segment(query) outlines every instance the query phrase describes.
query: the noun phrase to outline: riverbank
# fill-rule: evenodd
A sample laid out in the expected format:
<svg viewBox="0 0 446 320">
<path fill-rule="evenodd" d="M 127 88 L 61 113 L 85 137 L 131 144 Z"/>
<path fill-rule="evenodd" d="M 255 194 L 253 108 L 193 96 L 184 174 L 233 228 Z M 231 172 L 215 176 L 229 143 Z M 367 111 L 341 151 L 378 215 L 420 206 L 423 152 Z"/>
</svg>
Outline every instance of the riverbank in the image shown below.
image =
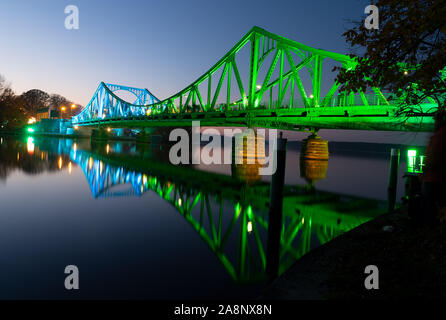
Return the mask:
<svg viewBox="0 0 446 320">
<path fill-rule="evenodd" d="M 407 215 L 407 211 L 404 207 L 393 213 L 384 215 L 360 226 L 342 235 L 325 245 L 315 249 L 301 259 L 292 267 L 268 287 L 261 297 L 267 299 L 357 299 L 446 298 L 446 222 L 434 227 L 419 227 L 412 224 Z M 367 276 L 364 272 L 366 265 L 376 265 L 379 270 L 379 290 L 365 290 L 364 281 Z"/>
</svg>

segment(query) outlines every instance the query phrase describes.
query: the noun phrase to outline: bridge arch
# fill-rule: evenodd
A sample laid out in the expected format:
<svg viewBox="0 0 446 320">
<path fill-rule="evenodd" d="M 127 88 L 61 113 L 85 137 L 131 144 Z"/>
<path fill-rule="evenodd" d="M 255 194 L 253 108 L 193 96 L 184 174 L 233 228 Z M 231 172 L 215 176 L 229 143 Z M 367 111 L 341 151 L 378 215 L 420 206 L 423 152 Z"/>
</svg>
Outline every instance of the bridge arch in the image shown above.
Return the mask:
<svg viewBox="0 0 446 320">
<path fill-rule="evenodd" d="M 433 131 L 433 110 L 438 107 L 435 103 L 425 103 L 416 108 L 421 112 L 400 114 L 399 110 L 403 101 L 391 100 L 378 88 L 374 88 L 372 93 L 339 92 L 340 84 L 336 82 L 330 83 L 322 76 L 323 62 L 329 60 L 348 68 L 354 68 L 358 63 L 349 56 L 311 47 L 269 32 L 261 28 L 255 26 L 245 35 L 215 64 L 190 85 L 164 100 L 158 100 L 149 90 L 101 83 L 90 102 L 79 115 L 73 117 L 73 123 L 87 126 L 104 124 L 116 127 L 191 126 L 191 118 L 199 118 L 204 126 L 236 126 L 261 127 L 302 131 L 314 128 L 413 131 Z M 236 58 L 244 54 L 237 54 L 244 48 L 249 50 L 249 70 L 247 75 L 240 73 Z M 133 102 L 124 101 L 114 93 L 119 90 L 125 90 L 134 94 L 137 99 Z M 415 109 L 413 105 L 407 109 Z M 306 70 L 304 74 L 299 73 Z"/>
<path fill-rule="evenodd" d="M 155 103 L 160 100 L 147 89 L 138 88 L 101 82 L 92 98 L 85 108 L 77 115 L 73 117 L 73 123 L 79 123 L 93 119 L 101 119 L 121 117 L 137 116 L 146 115 L 149 109 L 147 105 Z M 126 101 L 114 93 L 118 91 L 125 91 L 134 95 L 136 99 L 135 101 L 131 102 Z"/>
</svg>

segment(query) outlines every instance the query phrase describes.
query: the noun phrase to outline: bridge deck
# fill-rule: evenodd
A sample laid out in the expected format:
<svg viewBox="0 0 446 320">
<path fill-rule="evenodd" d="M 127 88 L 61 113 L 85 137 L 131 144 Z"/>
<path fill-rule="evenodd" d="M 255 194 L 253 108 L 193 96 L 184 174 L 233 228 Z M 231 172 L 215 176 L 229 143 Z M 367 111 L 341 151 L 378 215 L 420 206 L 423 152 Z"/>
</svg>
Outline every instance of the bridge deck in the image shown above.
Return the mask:
<svg viewBox="0 0 446 320">
<path fill-rule="evenodd" d="M 122 117 L 113 117 L 79 122 L 78 126 L 104 126 L 114 128 L 168 127 L 185 126 L 191 126 L 192 121 L 200 121 L 200 126 L 238 126 L 259 127 L 301 131 L 313 128 L 338 129 L 378 130 L 397 131 L 420 131 L 429 132 L 433 130 L 434 123 L 432 118 L 423 118 L 423 113 L 415 114 L 409 117 L 395 117 L 396 108 L 392 106 L 374 106 L 370 107 L 358 106 L 343 107 L 297 108 L 290 109 L 219 111 L 211 112 L 179 113 L 162 113 L 150 115 Z"/>
</svg>

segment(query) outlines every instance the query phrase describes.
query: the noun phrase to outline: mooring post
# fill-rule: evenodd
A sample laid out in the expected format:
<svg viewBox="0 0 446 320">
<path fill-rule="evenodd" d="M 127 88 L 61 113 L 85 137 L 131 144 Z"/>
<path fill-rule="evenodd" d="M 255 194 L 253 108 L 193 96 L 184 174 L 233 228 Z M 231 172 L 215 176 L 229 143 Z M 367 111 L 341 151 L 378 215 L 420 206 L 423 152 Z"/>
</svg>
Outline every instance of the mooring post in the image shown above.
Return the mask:
<svg viewBox="0 0 446 320">
<path fill-rule="evenodd" d="M 394 210 L 396 201 L 396 196 L 398 176 L 399 165 L 400 153 L 400 149 L 392 148 L 391 151 L 390 167 L 389 171 L 388 188 L 387 192 L 388 194 L 388 211 L 390 212 Z"/>
<path fill-rule="evenodd" d="M 279 270 L 280 248 L 280 242 L 282 230 L 282 215 L 283 193 L 286 157 L 286 147 L 287 139 L 282 138 L 282 132 L 280 135 L 277 145 L 277 151 L 273 159 L 277 164 L 277 168 L 272 177 L 270 192 L 270 203 L 268 229 L 267 251 L 266 268 L 266 273 L 269 281 L 271 281 L 277 277 Z"/>
</svg>

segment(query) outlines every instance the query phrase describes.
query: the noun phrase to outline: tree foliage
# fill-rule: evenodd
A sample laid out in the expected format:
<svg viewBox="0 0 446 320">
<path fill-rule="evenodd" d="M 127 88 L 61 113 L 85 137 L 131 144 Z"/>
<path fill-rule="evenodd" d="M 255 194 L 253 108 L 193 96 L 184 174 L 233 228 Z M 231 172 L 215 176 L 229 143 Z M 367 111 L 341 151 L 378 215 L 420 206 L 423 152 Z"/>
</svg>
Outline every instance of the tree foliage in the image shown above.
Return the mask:
<svg viewBox="0 0 446 320">
<path fill-rule="evenodd" d="M 18 128 L 22 126 L 26 123 L 27 116 L 26 112 L 22 106 L 23 102 L 21 98 L 15 95 L 13 91 L 6 82 L 4 78 L 0 76 L 0 129 L 14 129 Z"/>
<path fill-rule="evenodd" d="M 360 55 L 350 54 L 358 63 L 355 68 L 336 67 L 340 71 L 336 79 L 341 85 L 341 90 L 364 91 L 371 87 L 377 87 L 393 93 L 403 101 L 405 105 L 414 105 L 429 99 L 436 102 L 443 112 L 445 106 L 446 80 L 446 0 L 377 0 L 376 5 L 379 10 L 379 30 L 367 29 L 364 25 L 364 21 L 356 22 L 353 28 L 346 31 L 343 35 L 352 48 L 364 49 L 364 54 Z"/>
<path fill-rule="evenodd" d="M 38 109 L 45 107 L 49 107 L 58 108 L 63 105 L 66 105 L 67 109 L 71 109 L 72 102 L 64 97 L 57 94 L 50 95 L 42 90 L 34 89 L 27 91 L 20 95 L 16 95 L 4 78 L 0 74 L 0 130 L 7 130 L 20 128 L 27 123 L 29 117 L 33 116 L 35 117 Z M 70 111 L 69 116 L 73 111 L 83 107 L 77 105 L 76 109 Z"/>
<path fill-rule="evenodd" d="M 22 98 L 25 104 L 25 107 L 31 114 L 36 115 L 38 109 L 43 108 L 48 106 L 50 97 L 47 93 L 41 90 L 37 89 L 32 89 L 22 94 Z"/>
<path fill-rule="evenodd" d="M 53 108 L 58 110 L 61 106 L 65 106 L 68 107 L 72 105 L 71 101 L 70 101 L 64 97 L 58 94 L 51 94 L 49 98 L 49 107 Z"/>
</svg>

